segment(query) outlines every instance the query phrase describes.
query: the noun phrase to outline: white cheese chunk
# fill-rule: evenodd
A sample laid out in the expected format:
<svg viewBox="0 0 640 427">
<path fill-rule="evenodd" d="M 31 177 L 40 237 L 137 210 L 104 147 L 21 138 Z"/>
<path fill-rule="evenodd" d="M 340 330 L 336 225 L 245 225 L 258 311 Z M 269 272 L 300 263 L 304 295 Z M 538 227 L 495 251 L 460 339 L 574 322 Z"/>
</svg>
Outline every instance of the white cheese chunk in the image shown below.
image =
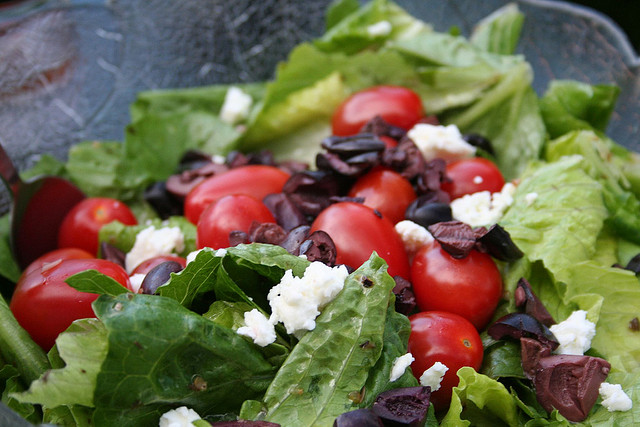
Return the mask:
<svg viewBox="0 0 640 427">
<path fill-rule="evenodd" d="M 128 273 L 130 273 L 142 262 L 160 255 L 176 255 L 184 250 L 184 236 L 179 227 L 164 227 L 157 230 L 154 226 L 150 226 L 137 233 L 133 248 L 126 254 L 125 261 L 125 266 Z"/>
<path fill-rule="evenodd" d="M 392 24 L 388 21 L 384 20 L 370 25 L 366 28 L 367 32 L 370 37 L 375 37 L 386 36 L 390 34 L 392 30 Z"/>
<path fill-rule="evenodd" d="M 534 192 L 530 192 L 525 195 L 525 204 L 526 202 L 527 206 L 531 206 L 535 201 L 538 197 L 538 193 Z"/>
<path fill-rule="evenodd" d="M 464 140 L 457 126 L 453 125 L 446 126 L 426 124 L 421 123 L 416 125 L 408 131 L 407 135 L 416 145 L 427 161 L 436 158 L 442 158 L 447 161 L 456 160 L 471 157 L 475 154 L 476 148 Z"/>
<path fill-rule="evenodd" d="M 192 422 L 201 419 L 198 413 L 191 409 L 184 406 L 180 406 L 182 407 L 168 411 L 161 416 L 159 422 L 159 427 L 192 427 Z"/>
<path fill-rule="evenodd" d="M 421 385 L 425 387 L 428 386 L 430 387 L 432 392 L 437 391 L 440 387 L 441 381 L 445 374 L 449 370 L 447 366 L 440 362 L 435 362 L 431 367 L 424 371 L 419 380 Z"/>
<path fill-rule="evenodd" d="M 227 91 L 220 113 L 220 118 L 227 123 L 234 125 L 248 118 L 253 101 L 252 97 L 237 87 L 231 86 Z"/>
<path fill-rule="evenodd" d="M 263 313 L 256 309 L 244 313 L 244 318 L 245 326 L 238 328 L 236 332 L 240 335 L 246 336 L 252 339 L 254 343 L 262 347 L 264 347 L 276 341 L 276 336 L 274 324 L 270 322 L 268 318 Z"/>
<path fill-rule="evenodd" d="M 493 225 L 501 219 L 505 212 L 512 203 L 516 188 L 512 183 L 506 183 L 500 192 L 492 193 L 488 191 L 483 191 L 471 194 L 465 195 L 451 201 L 452 217 L 466 223 L 473 227 Z"/>
<path fill-rule="evenodd" d="M 408 254 L 415 254 L 421 247 L 434 241 L 434 238 L 426 228 L 410 220 L 403 220 L 395 224 L 395 229 L 401 239 Z"/>
<path fill-rule="evenodd" d="M 315 261 L 310 264 L 301 278 L 293 276 L 291 269 L 286 271 L 279 284 L 271 288 L 268 298 L 272 311 L 270 320 L 274 324 L 282 321 L 288 334 L 315 329 L 315 318 L 320 314 L 320 309 L 334 299 L 344 286 L 344 282 L 348 275 L 348 271 L 344 265 L 330 267 L 320 262 Z"/>
<path fill-rule="evenodd" d="M 632 401 L 628 395 L 622 390 L 621 384 L 614 384 L 603 382 L 599 388 L 599 393 L 602 400 L 601 404 L 610 412 L 617 411 L 626 411 L 631 409 L 633 405 Z"/>
<path fill-rule="evenodd" d="M 576 310 L 565 320 L 557 324 L 551 326 L 550 329 L 560 344 L 555 351 L 558 354 L 581 355 L 590 348 L 592 339 L 595 335 L 596 331 L 596 327 L 594 323 L 588 320 L 586 317 L 587 312 L 583 310 Z"/>
<path fill-rule="evenodd" d="M 130 281 L 131 287 L 134 293 L 138 293 L 141 287 L 143 281 L 146 275 L 146 274 L 137 273 L 129 277 Z"/>
<path fill-rule="evenodd" d="M 394 361 L 390 374 L 390 382 L 393 382 L 400 378 L 415 359 L 410 352 L 398 357 Z"/>
</svg>

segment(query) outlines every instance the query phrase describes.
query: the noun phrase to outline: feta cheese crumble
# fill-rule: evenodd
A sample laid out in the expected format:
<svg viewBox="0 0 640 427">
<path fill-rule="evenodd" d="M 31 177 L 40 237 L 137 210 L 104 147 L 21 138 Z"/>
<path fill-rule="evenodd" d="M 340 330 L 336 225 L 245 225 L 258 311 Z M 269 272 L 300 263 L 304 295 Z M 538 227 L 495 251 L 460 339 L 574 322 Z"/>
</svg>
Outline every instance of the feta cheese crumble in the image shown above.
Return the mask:
<svg viewBox="0 0 640 427">
<path fill-rule="evenodd" d="M 236 332 L 240 335 L 246 336 L 252 339 L 254 343 L 262 347 L 264 347 L 276 341 L 276 336 L 274 324 L 270 322 L 268 318 L 263 313 L 256 309 L 244 313 L 244 318 L 245 326 L 238 328 Z"/>
<path fill-rule="evenodd" d="M 596 331 L 596 325 L 587 319 L 585 310 L 575 310 L 568 318 L 561 322 L 550 327 L 551 331 L 557 339 L 559 343 L 558 348 L 554 351 L 558 354 L 581 355 L 590 348 L 592 339 L 595 335 Z"/>
<path fill-rule="evenodd" d="M 434 238 L 426 228 L 410 220 L 403 220 L 395 224 L 395 229 L 401 239 L 408 254 L 415 254 L 421 247 L 434 241 Z"/>
<path fill-rule="evenodd" d="M 137 273 L 130 276 L 130 281 L 131 287 L 134 293 L 138 293 L 141 287 L 143 281 L 146 275 L 146 274 Z"/>
<path fill-rule="evenodd" d="M 150 226 L 137 233 L 133 248 L 126 254 L 125 261 L 125 266 L 128 273 L 130 273 L 142 262 L 154 257 L 161 255 L 174 255 L 184 250 L 184 236 L 179 227 L 164 227 L 157 230 L 154 226 Z"/>
<path fill-rule="evenodd" d="M 198 413 L 192 409 L 182 406 L 176 409 L 168 411 L 161 416 L 159 422 L 159 427 L 192 427 L 192 422 L 201 419 Z"/>
<path fill-rule="evenodd" d="M 449 370 L 447 366 L 440 362 L 435 362 L 431 367 L 424 371 L 419 380 L 420 384 L 423 386 L 429 386 L 432 392 L 437 391 L 440 387 L 441 381 L 445 374 Z"/>
<path fill-rule="evenodd" d="M 466 223 L 473 227 L 493 225 L 499 221 L 509 206 L 513 203 L 513 199 L 516 189 L 515 185 L 511 183 L 506 183 L 500 192 L 492 193 L 488 191 L 483 191 L 463 196 L 453 200 L 450 204 L 453 218 Z"/>
<path fill-rule="evenodd" d="M 390 374 L 390 382 L 393 382 L 400 378 L 415 359 L 410 352 L 398 357 L 394 361 Z"/>
<path fill-rule="evenodd" d="M 538 197 L 538 193 L 534 192 L 530 192 L 525 195 L 525 204 L 526 202 L 527 206 L 531 206 L 535 201 Z"/>
<path fill-rule="evenodd" d="M 225 97 L 220 113 L 220 118 L 227 123 L 233 125 L 248 118 L 253 101 L 252 97 L 241 89 L 235 86 L 231 86 L 227 91 Z"/>
<path fill-rule="evenodd" d="M 633 405 L 632 401 L 628 395 L 622 390 L 621 384 L 614 384 L 603 382 L 599 388 L 599 393 L 602 400 L 601 404 L 610 412 L 617 411 L 626 411 L 631 409 Z"/>
<path fill-rule="evenodd" d="M 453 125 L 444 126 L 419 123 L 409 130 L 407 135 L 417 146 L 427 161 L 436 158 L 442 158 L 448 161 L 456 160 L 471 157 L 475 154 L 476 148 L 464 140 L 457 126 Z"/>
<path fill-rule="evenodd" d="M 383 20 L 371 25 L 366 28 L 367 32 L 370 37 L 386 36 L 390 34 L 392 30 L 392 26 L 389 21 Z"/>
<path fill-rule="evenodd" d="M 288 334 L 292 334 L 296 332 L 315 329 L 315 319 L 320 314 L 319 310 L 335 298 L 344 286 L 344 282 L 348 275 L 348 271 L 344 265 L 330 267 L 318 261 L 314 261 L 306 269 L 302 278 L 293 276 L 291 269 L 286 271 L 279 284 L 271 288 L 268 294 L 268 298 L 272 311 L 270 321 L 274 324 L 282 321 Z"/>
</svg>

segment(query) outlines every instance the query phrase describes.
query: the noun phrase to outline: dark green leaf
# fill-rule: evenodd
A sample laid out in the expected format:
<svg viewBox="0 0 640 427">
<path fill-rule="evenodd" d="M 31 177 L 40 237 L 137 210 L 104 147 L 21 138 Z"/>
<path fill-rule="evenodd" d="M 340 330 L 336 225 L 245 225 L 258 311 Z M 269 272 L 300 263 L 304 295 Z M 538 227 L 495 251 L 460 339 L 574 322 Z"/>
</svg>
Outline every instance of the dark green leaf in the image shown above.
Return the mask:
<svg viewBox="0 0 640 427">
<path fill-rule="evenodd" d="M 287 425 L 329 425 L 340 414 L 355 407 L 370 372 L 380 356 L 384 343 L 384 326 L 392 288 L 396 282 L 386 273 L 387 263 L 375 255 L 346 279 L 344 288 L 338 296 L 326 306 L 316 321 L 316 327 L 302 337 L 278 372 L 264 397 L 264 401 L 268 409 L 267 420 Z M 365 277 L 372 282 L 373 286 L 362 286 Z"/>
<path fill-rule="evenodd" d="M 480 372 L 492 378 L 497 379 L 507 377 L 524 378 L 524 373 L 522 367 L 521 355 L 520 350 L 520 345 L 514 341 L 499 341 L 485 348 L 483 363 Z"/>
<path fill-rule="evenodd" d="M 273 377 L 274 369 L 251 344 L 231 330 L 218 325 L 184 308 L 176 300 L 154 295 L 126 294 L 115 297 L 101 296 L 94 303 L 94 310 L 107 329 L 109 344 L 108 353 L 98 376 L 94 401 L 96 408 L 94 419 L 96 426 L 157 424 L 159 417 L 169 409 L 182 405 L 192 408 L 202 416 L 238 412 L 244 400 L 260 398 Z"/>
<path fill-rule="evenodd" d="M 66 283 L 75 289 L 82 292 L 114 296 L 130 291 L 114 279 L 96 270 L 86 270 L 71 276 L 66 279 Z"/>
</svg>

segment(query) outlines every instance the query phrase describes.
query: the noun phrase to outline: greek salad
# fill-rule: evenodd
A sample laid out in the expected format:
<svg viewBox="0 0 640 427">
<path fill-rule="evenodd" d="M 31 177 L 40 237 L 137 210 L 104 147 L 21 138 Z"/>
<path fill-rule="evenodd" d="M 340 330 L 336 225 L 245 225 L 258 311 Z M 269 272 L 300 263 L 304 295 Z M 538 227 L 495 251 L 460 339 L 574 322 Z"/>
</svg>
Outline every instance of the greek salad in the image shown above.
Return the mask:
<svg viewBox="0 0 640 427">
<path fill-rule="evenodd" d="M 138 93 L 123 142 L 88 141 L 73 146 L 65 163 L 46 155 L 28 174 L 56 174 L 72 180 L 88 196 L 66 216 L 59 233 L 59 250 L 41 256 L 22 272 L 10 253 L 8 216 L 1 219 L 0 273 L 4 279 L 0 304 L 0 388 L 2 402 L 30 422 L 67 426 L 215 425 L 312 426 L 381 425 L 632 426 L 640 420 L 640 157 L 604 134 L 620 89 L 614 86 L 555 80 L 541 97 L 531 87 L 533 75 L 526 58 L 514 53 L 524 16 L 514 4 L 503 7 L 478 24 L 469 38 L 436 31 L 389 0 L 366 3 L 338 0 L 328 9 L 326 34 L 296 47 L 278 68 L 273 81 Z"/>
</svg>

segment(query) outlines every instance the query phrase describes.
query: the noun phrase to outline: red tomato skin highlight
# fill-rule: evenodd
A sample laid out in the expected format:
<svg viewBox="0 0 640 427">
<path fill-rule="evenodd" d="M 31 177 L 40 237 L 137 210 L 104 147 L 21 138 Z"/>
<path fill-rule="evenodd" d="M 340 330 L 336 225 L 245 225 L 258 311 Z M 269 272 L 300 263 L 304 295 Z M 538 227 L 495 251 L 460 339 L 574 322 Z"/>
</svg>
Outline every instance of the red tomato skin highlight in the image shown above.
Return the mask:
<svg viewBox="0 0 640 427">
<path fill-rule="evenodd" d="M 87 251 L 96 256 L 98 252 L 98 234 L 102 226 L 116 220 L 126 225 L 137 225 L 137 219 L 127 205 L 116 199 L 99 197 L 84 199 L 73 208 L 65 217 L 58 232 L 58 247 L 63 248 L 76 247 Z"/>
<path fill-rule="evenodd" d="M 493 259 L 487 254 L 472 250 L 467 257 L 460 259 L 454 258 L 438 244 L 424 246 L 418 251 L 413 259 L 411 267 L 411 280 L 418 307 L 422 311 L 445 311 L 458 314 L 471 322 L 478 330 L 482 330 L 489 322 L 502 296 L 503 289 L 501 275 Z"/>
<path fill-rule="evenodd" d="M 376 214 L 373 209 L 358 203 L 350 202 L 340 202 L 331 205 L 320 213 L 311 226 L 310 233 L 320 229 L 327 232 L 334 242 L 337 252 L 336 264 L 344 264 L 356 268 L 368 260 L 374 251 L 381 257 L 385 259 L 388 265 L 388 271 L 391 276 L 399 275 L 405 278 L 409 278 L 409 265 L 408 258 L 401 239 L 395 230 L 394 225 L 387 219 Z"/>
<path fill-rule="evenodd" d="M 91 304 L 99 295 L 78 291 L 66 284 L 65 280 L 74 274 L 90 269 L 95 269 L 113 278 L 126 288 L 132 290 L 128 275 L 122 267 L 110 261 L 99 259 L 68 259 L 57 263 L 46 265 L 42 268 L 34 270 L 29 274 L 20 279 L 16 286 L 10 304 L 10 308 L 19 323 L 44 350 L 49 350 L 53 345 L 58 335 L 70 326 L 73 321 L 78 319 L 95 317 Z"/>
<path fill-rule="evenodd" d="M 449 194 L 452 200 L 466 195 L 482 191 L 488 191 L 492 193 L 501 191 L 505 183 L 504 177 L 498 168 L 494 163 L 487 159 L 479 157 L 464 159 L 451 162 L 446 166 L 446 173 L 451 182 L 442 182 L 441 189 Z"/>
<path fill-rule="evenodd" d="M 339 105 L 332 117 L 332 131 L 334 135 L 345 136 L 357 134 L 365 124 L 376 116 L 380 116 L 389 123 L 407 130 L 414 126 L 425 115 L 421 99 L 416 93 L 407 88 L 400 86 L 383 85 L 373 87 L 354 93 Z"/>
<path fill-rule="evenodd" d="M 377 210 L 394 224 L 404 219 L 406 210 L 410 203 L 417 197 L 411 183 L 405 178 L 398 173 L 388 168 L 375 168 L 358 179 L 351 188 L 348 194 L 349 197 L 365 197 L 363 204 Z"/>
<path fill-rule="evenodd" d="M 419 380 L 425 370 L 437 362 L 443 363 L 448 369 L 443 378 L 437 391 L 432 392 L 430 400 L 437 412 L 448 409 L 451 397 L 452 388 L 458 385 L 457 370 L 464 366 L 469 366 L 476 370 L 480 369 L 483 358 L 483 347 L 481 338 L 473 325 L 461 316 L 452 313 L 436 311 L 418 313 L 409 317 L 411 327 L 411 331 L 408 343 L 408 350 L 415 359 L 411 366 L 414 376 Z"/>
<path fill-rule="evenodd" d="M 229 232 L 236 230 L 247 232 L 254 221 L 261 223 L 275 223 L 276 221 L 273 215 L 261 201 L 251 196 L 243 194 L 233 194 L 221 198 L 214 202 L 203 212 L 197 225 L 197 245 L 199 249 L 206 247 L 217 249 L 230 247 Z"/>
<path fill-rule="evenodd" d="M 224 196 L 234 194 L 245 194 L 261 200 L 268 194 L 279 193 L 290 176 L 287 172 L 272 166 L 262 165 L 249 165 L 235 168 L 226 172 L 209 178 L 198 185 L 190 191 L 185 200 L 184 210 L 185 216 L 192 224 L 197 224 L 200 216 L 211 203 Z"/>
</svg>

